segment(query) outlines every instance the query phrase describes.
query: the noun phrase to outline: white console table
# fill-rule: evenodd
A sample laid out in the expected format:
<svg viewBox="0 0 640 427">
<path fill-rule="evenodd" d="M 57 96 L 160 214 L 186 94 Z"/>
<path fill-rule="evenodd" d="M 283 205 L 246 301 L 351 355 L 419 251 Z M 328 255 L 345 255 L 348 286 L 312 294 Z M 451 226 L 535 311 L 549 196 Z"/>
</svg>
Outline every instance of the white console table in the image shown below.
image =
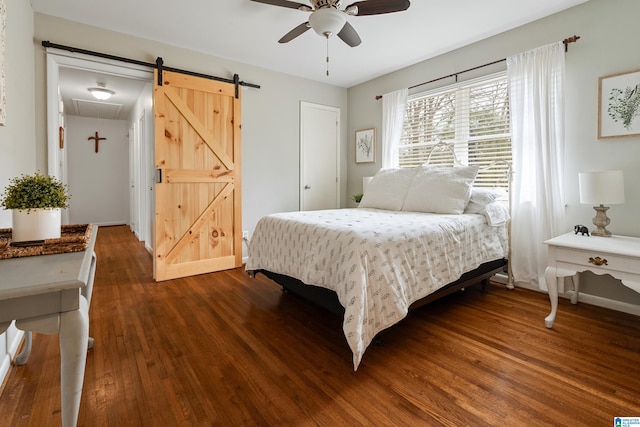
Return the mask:
<svg viewBox="0 0 640 427">
<path fill-rule="evenodd" d="M 61 398 L 62 426 L 67 427 L 75 426 L 77 422 L 84 376 L 87 349 L 89 337 L 88 302 L 87 287 L 91 287 L 95 270 L 95 257 L 93 250 L 97 233 L 97 227 L 93 226 L 87 249 L 81 252 L 23 257 L 0 260 L 0 333 L 6 330 L 14 319 L 18 329 L 47 334 L 59 333 L 61 375 Z"/>
<path fill-rule="evenodd" d="M 545 278 L 549 292 L 549 296 L 551 304 L 551 312 L 545 319 L 546 328 L 552 328 L 556 316 L 558 303 L 558 280 L 568 276 L 573 276 L 575 292 L 571 299 L 572 303 L 577 304 L 579 289 L 579 277 L 578 273 L 587 270 L 599 275 L 608 274 L 622 281 L 624 285 L 640 293 L 640 238 L 621 236 L 604 237 L 588 236 L 570 232 L 545 241 L 548 246 L 548 266 L 545 271 Z"/>
</svg>

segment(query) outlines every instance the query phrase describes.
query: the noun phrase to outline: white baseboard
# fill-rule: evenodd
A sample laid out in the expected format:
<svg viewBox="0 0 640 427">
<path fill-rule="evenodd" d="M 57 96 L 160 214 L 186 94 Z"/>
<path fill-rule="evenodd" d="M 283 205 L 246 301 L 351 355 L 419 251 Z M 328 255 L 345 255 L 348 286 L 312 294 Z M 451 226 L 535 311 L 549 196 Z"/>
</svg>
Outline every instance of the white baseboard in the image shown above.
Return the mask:
<svg viewBox="0 0 640 427">
<path fill-rule="evenodd" d="M 578 296 L 578 302 L 582 302 L 593 305 L 618 311 L 634 315 L 640 316 L 640 306 L 620 301 L 614 300 L 580 292 Z M 538 288 L 536 285 L 522 282 L 518 282 L 516 287 L 522 288 L 546 294 L 547 292 Z M 491 279 L 496 282 L 506 284 L 507 282 L 507 276 L 503 274 L 497 274 Z M 572 290 L 561 294 L 559 294 L 559 298 L 570 299 L 576 293 Z"/>
<path fill-rule="evenodd" d="M 16 329 L 16 333 L 12 342 L 8 344 L 8 352 L 12 360 L 17 354 L 20 346 L 25 333 L 24 331 Z"/>
<path fill-rule="evenodd" d="M 619 301 L 609 299 L 580 292 L 578 296 L 578 301 L 593 305 L 610 309 L 634 315 L 640 316 L 640 306 Z M 565 292 L 566 298 L 570 298 L 574 293 L 574 291 L 570 291 L 566 293 Z"/>
<path fill-rule="evenodd" d="M 8 375 L 10 367 L 11 367 L 11 358 L 9 354 L 5 354 L 0 361 L 0 393 L 3 389 L 4 383 Z"/>
<path fill-rule="evenodd" d="M 23 331 L 18 330 L 17 333 L 13 334 L 13 338 L 12 342 L 7 342 L 7 353 L 3 355 L 0 355 L 1 358 L 0 363 L 0 385 L 4 385 L 4 383 L 7 377 L 11 367 L 11 362 L 16 356 L 24 335 Z M 10 334 L 4 333 L 0 335 L 0 339 L 5 339 Z"/>
</svg>

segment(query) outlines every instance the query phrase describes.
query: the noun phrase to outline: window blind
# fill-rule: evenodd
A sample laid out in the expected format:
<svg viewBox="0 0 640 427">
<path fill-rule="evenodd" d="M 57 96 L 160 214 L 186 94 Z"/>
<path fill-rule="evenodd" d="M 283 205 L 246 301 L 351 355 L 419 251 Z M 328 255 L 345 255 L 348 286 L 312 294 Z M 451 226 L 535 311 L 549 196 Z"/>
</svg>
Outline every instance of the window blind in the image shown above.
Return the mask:
<svg viewBox="0 0 640 427">
<path fill-rule="evenodd" d="M 425 163 L 434 145 L 441 142 L 452 145 L 458 161 L 465 165 L 479 165 L 480 171 L 474 185 L 480 187 L 500 187 L 507 189 L 506 164 L 497 164 L 489 169 L 482 169 L 500 159 L 511 163 L 511 142 L 508 87 L 506 71 L 468 82 L 410 96 L 407 103 L 405 118 L 399 149 L 399 163 L 401 167 L 414 167 Z M 428 164 L 453 166 L 454 162 L 452 154 L 446 150 L 432 154 Z"/>
</svg>

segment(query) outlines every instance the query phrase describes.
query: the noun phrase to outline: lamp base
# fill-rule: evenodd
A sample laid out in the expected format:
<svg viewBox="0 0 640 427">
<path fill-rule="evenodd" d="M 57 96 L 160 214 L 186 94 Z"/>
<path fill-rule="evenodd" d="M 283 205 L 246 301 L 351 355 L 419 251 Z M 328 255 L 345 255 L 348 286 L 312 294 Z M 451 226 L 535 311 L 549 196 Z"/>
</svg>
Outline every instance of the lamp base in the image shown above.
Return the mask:
<svg viewBox="0 0 640 427">
<path fill-rule="evenodd" d="M 611 237 L 612 233 L 606 229 L 606 226 L 610 224 L 610 219 L 606 216 L 606 211 L 610 208 L 602 205 L 592 207 L 596 210 L 596 216 L 592 220 L 593 223 L 597 228 L 591 232 L 592 236 L 607 237 Z"/>
</svg>

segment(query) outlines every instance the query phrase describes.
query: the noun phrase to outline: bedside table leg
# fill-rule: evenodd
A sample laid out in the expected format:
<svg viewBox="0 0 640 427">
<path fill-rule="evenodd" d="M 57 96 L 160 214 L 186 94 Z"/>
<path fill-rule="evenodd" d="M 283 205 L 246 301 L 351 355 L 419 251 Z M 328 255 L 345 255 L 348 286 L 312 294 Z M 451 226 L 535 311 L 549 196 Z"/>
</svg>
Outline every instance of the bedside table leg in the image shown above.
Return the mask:
<svg viewBox="0 0 640 427">
<path fill-rule="evenodd" d="M 545 326 L 548 328 L 552 328 L 556 316 L 558 304 L 558 296 L 557 285 L 556 268 L 552 267 L 547 267 L 545 271 L 545 279 L 547 284 L 550 302 L 551 304 L 551 311 L 549 315 L 545 318 Z"/>
<path fill-rule="evenodd" d="M 573 277 L 572 275 L 572 279 L 574 286 L 574 293 L 572 297 L 571 298 L 571 303 L 573 304 L 577 304 L 579 295 L 579 289 L 580 277 L 579 273 L 576 273 Z"/>
<path fill-rule="evenodd" d="M 23 350 L 16 356 L 15 361 L 16 365 L 20 366 L 26 364 L 31 352 L 32 348 L 32 331 L 25 331 L 24 335 L 25 337 L 25 344 Z"/>
</svg>

